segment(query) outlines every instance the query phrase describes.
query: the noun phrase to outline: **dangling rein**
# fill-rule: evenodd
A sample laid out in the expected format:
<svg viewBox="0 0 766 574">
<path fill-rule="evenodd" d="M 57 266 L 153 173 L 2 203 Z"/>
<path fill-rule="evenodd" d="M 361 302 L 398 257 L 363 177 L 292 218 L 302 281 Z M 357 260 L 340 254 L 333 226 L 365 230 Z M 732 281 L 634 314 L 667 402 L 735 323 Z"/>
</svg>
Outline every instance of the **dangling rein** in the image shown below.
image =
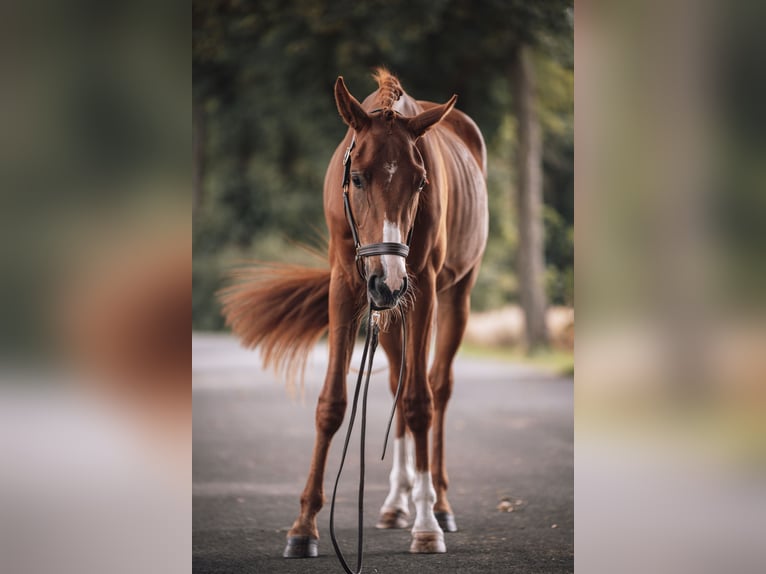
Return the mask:
<svg viewBox="0 0 766 574">
<path fill-rule="evenodd" d="M 361 574 L 363 554 L 363 522 L 365 471 L 365 443 L 368 388 L 376 349 L 378 344 L 380 313 L 370 302 L 368 308 L 365 343 L 355 389 L 352 407 L 338 471 L 333 489 L 330 511 L 330 536 L 336 554 L 346 574 Z M 358 495 L 358 538 L 356 571 L 352 571 L 345 559 L 337 541 L 335 533 L 334 522 L 336 496 L 356 416 L 358 400 L 364 378 L 364 387 L 362 405 L 360 439 L 360 469 Z M 348 189 L 350 175 L 351 153 L 355 145 L 355 136 L 344 154 L 344 174 L 343 181 L 344 207 L 355 244 L 357 269 L 364 281 L 363 257 L 378 255 L 392 254 L 407 258 L 409 251 L 409 244 L 412 234 L 410 229 L 407 244 L 395 243 L 379 243 L 361 246 L 359 241 L 357 227 L 351 210 Z M 404 373 L 407 338 L 406 323 L 402 315 L 401 324 L 402 349 L 398 383 L 385 435 L 381 460 L 385 458 L 388 439 L 397 404 L 401 391 Z"/>
</svg>

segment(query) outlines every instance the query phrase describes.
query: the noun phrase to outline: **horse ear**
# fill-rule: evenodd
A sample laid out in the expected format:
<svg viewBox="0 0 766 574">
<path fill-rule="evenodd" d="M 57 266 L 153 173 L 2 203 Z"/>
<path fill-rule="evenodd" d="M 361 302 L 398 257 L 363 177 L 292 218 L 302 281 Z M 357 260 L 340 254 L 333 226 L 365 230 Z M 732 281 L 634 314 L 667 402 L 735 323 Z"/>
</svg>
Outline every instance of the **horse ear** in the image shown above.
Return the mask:
<svg viewBox="0 0 766 574">
<path fill-rule="evenodd" d="M 421 136 L 425 133 L 433 126 L 440 122 L 453 108 L 457 100 L 457 95 L 453 95 L 447 103 L 431 108 L 409 119 L 408 123 L 408 127 L 412 134 L 417 138 Z"/>
<path fill-rule="evenodd" d="M 353 129 L 359 131 L 370 123 L 370 118 L 353 95 L 350 94 L 345 84 L 342 76 L 339 76 L 336 81 L 334 92 L 338 110 L 345 123 Z"/>
</svg>

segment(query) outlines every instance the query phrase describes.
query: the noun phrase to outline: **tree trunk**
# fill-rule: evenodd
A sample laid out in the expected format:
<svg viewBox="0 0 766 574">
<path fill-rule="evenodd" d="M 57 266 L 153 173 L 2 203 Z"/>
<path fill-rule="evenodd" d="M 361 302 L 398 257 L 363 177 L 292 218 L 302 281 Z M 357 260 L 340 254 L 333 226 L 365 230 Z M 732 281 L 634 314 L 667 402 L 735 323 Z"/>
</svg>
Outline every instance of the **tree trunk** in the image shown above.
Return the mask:
<svg viewBox="0 0 766 574">
<path fill-rule="evenodd" d="M 193 132 L 192 136 L 193 154 L 193 162 L 192 166 L 193 172 L 193 194 L 192 213 L 195 214 L 201 205 L 203 198 L 203 191 L 205 168 L 205 151 L 206 125 L 204 112 L 200 104 L 193 103 Z"/>
<path fill-rule="evenodd" d="M 542 159 L 542 145 L 541 132 L 536 107 L 536 89 L 533 65 L 530 56 L 530 48 L 522 45 L 513 52 L 510 72 L 515 112 L 517 119 L 517 171 L 516 200 L 519 234 L 518 273 L 520 302 L 524 312 L 527 346 L 530 351 L 548 344 L 548 334 L 545 320 L 546 300 L 544 281 L 544 233 L 542 213 L 543 202 Z"/>
</svg>

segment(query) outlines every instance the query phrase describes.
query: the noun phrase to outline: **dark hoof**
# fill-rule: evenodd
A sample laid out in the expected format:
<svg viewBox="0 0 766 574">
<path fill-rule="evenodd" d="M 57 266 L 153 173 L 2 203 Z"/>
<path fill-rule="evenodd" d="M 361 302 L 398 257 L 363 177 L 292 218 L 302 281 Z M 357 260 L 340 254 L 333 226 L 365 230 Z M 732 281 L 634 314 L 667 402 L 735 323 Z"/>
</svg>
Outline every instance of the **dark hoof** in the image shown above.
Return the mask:
<svg viewBox="0 0 766 574">
<path fill-rule="evenodd" d="M 403 510 L 399 509 L 394 510 L 390 510 L 382 512 L 381 513 L 375 528 L 382 529 L 403 529 L 407 528 L 409 524 L 408 520 L 409 514 Z"/>
<path fill-rule="evenodd" d="M 287 536 L 287 544 L 283 553 L 283 558 L 297 558 L 318 557 L 318 539 L 310 536 Z"/>
<path fill-rule="evenodd" d="M 444 532 L 455 532 L 458 530 L 456 524 L 454 514 L 446 512 L 436 512 L 434 513 L 438 523 Z"/>
</svg>

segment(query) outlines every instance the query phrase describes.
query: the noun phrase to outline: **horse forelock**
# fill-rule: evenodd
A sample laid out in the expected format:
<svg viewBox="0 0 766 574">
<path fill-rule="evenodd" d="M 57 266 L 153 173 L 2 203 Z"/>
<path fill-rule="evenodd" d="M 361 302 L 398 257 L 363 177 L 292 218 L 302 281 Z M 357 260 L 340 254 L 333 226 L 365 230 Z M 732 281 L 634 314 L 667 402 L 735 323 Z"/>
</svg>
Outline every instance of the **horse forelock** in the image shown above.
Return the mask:
<svg viewBox="0 0 766 574">
<path fill-rule="evenodd" d="M 387 120 L 391 121 L 394 117 L 394 107 L 404 92 L 397 78 L 393 75 L 384 67 L 378 67 L 373 74 L 373 78 L 378 82 L 378 88 L 376 104 L 378 109 L 381 109 Z"/>
</svg>

